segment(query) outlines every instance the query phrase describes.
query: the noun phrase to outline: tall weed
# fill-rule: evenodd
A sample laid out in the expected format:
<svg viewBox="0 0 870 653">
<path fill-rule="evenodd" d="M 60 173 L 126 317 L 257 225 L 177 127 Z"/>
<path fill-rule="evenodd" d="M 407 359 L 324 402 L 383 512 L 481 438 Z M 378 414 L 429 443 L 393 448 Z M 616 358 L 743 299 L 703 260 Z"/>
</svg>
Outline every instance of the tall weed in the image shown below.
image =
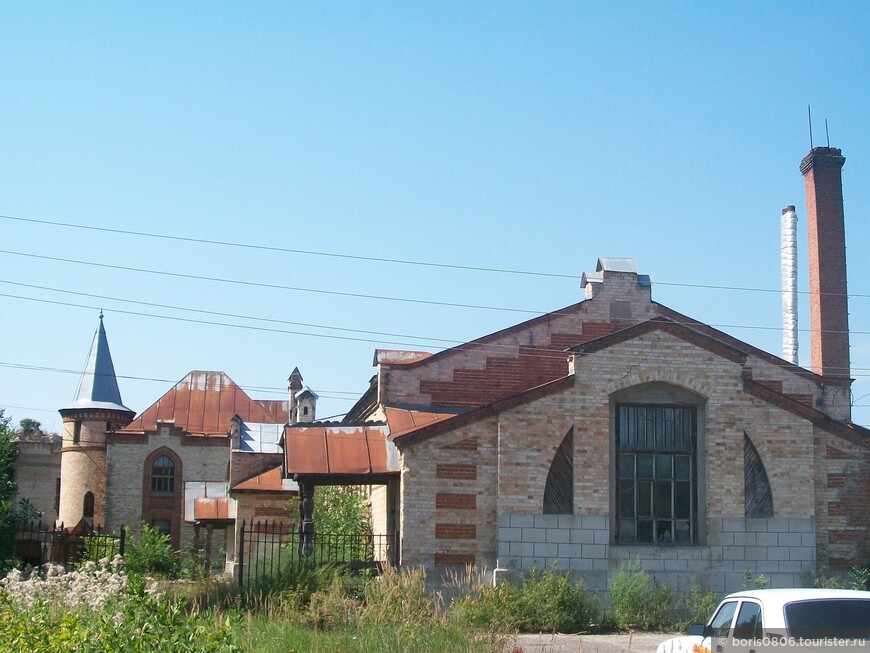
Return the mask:
<svg viewBox="0 0 870 653">
<path fill-rule="evenodd" d="M 500 630 L 518 630 L 524 632 L 575 632 L 588 631 L 598 622 L 599 610 L 597 599 L 585 589 L 582 579 L 575 580 L 568 574 L 560 573 L 556 568 L 543 571 L 533 570 L 527 574 L 520 584 L 503 583 L 496 587 L 481 586 L 476 590 L 455 601 L 450 608 L 451 617 L 459 622 L 479 627 L 493 627 Z"/>
<path fill-rule="evenodd" d="M 667 587 L 654 584 L 647 571 L 642 568 L 636 559 L 621 567 L 611 580 L 609 586 L 611 605 L 611 618 L 617 628 L 649 630 L 673 625 L 676 621 L 673 592 Z"/>
</svg>

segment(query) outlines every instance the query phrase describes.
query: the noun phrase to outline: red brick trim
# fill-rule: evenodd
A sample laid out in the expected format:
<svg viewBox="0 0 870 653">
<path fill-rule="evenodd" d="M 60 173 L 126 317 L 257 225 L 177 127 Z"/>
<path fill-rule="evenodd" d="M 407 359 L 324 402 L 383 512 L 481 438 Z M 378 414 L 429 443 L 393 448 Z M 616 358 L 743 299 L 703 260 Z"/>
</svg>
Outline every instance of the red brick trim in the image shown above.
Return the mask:
<svg viewBox="0 0 870 653">
<path fill-rule="evenodd" d="M 129 433 L 121 431 L 122 432 L 112 432 L 107 434 L 107 442 L 111 444 L 142 444 L 147 443 L 148 439 L 147 435 L 144 433 Z"/>
<path fill-rule="evenodd" d="M 476 529 L 476 525 L 472 524 L 452 524 L 442 523 L 435 526 L 435 535 L 436 539 L 477 539 Z"/>
<path fill-rule="evenodd" d="M 833 459 L 850 460 L 854 458 L 854 456 L 848 452 L 843 451 L 830 446 L 829 444 L 826 444 L 826 448 L 825 457 L 830 460 Z"/>
<path fill-rule="evenodd" d="M 441 449 L 457 450 L 474 451 L 478 450 L 478 437 L 473 437 L 462 440 L 456 443 L 443 446 Z"/>
<path fill-rule="evenodd" d="M 588 354 L 603 350 L 614 345 L 622 343 L 654 331 L 664 331 L 675 337 L 690 343 L 736 363 L 745 364 L 747 357 L 747 352 L 727 344 L 689 326 L 676 322 L 666 317 L 655 317 L 645 322 L 625 328 L 619 331 L 573 347 L 571 351 L 577 354 Z"/>
<path fill-rule="evenodd" d="M 436 466 L 436 478 L 441 479 L 468 480 L 477 480 L 477 465 L 471 464 L 460 464 L 438 463 Z"/>
<path fill-rule="evenodd" d="M 542 397 L 557 393 L 573 386 L 575 382 L 575 375 L 569 375 L 505 398 L 458 415 L 448 420 L 438 421 L 397 437 L 393 441 L 399 449 L 456 429 L 466 426 L 497 415 L 501 412 L 511 408 L 529 403 Z"/>
<path fill-rule="evenodd" d="M 463 554 L 435 553 L 435 567 L 459 567 L 473 565 L 476 563 L 476 556 L 473 554 Z"/>
<path fill-rule="evenodd" d="M 476 509 L 476 494 L 448 493 L 436 493 L 436 509 L 452 509 L 456 510 L 471 509 Z"/>
<path fill-rule="evenodd" d="M 815 426 L 835 436 L 863 447 L 870 450 L 870 440 L 867 436 L 870 432 L 862 427 L 838 422 L 822 412 L 814 409 L 785 395 L 777 393 L 757 382 L 743 378 L 743 389 L 748 394 L 758 398 L 809 421 Z"/>
</svg>

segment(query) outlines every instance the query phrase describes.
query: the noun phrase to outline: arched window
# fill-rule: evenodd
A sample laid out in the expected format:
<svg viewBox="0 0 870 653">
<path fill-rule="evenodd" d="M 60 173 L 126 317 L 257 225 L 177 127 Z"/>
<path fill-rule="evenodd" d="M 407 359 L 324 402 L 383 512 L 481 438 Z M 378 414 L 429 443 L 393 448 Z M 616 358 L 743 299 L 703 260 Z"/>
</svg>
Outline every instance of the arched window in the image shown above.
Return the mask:
<svg viewBox="0 0 870 653">
<path fill-rule="evenodd" d="M 613 522 L 616 544 L 633 544 L 689 545 L 699 543 L 703 537 L 697 526 L 702 517 L 699 506 L 703 506 L 703 489 L 698 487 L 699 443 L 704 425 L 704 398 L 684 388 L 664 383 L 652 382 L 621 390 L 613 396 L 615 451 L 614 469 L 615 511 Z"/>
<path fill-rule="evenodd" d="M 760 456 L 748 436 L 744 433 L 744 490 L 745 518 L 773 518 L 773 504 L 771 488 L 765 468 Z"/>
<path fill-rule="evenodd" d="M 548 474 L 544 493 L 543 514 L 573 514 L 573 428 L 571 428 L 560 445 L 555 455 Z"/>
<path fill-rule="evenodd" d="M 161 455 L 153 462 L 151 470 L 151 493 L 156 494 L 174 494 L 175 466 L 173 460 L 166 455 Z"/>
<path fill-rule="evenodd" d="M 83 500 L 83 517 L 92 519 L 94 517 L 95 505 L 95 501 L 94 494 L 89 491 L 84 494 Z"/>
</svg>

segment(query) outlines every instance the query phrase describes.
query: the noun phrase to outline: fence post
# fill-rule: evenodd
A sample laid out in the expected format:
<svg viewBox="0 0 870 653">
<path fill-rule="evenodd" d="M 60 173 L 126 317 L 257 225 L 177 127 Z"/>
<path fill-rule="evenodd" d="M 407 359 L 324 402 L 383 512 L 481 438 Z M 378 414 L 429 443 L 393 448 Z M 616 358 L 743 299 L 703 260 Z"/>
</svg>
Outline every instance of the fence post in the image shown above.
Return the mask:
<svg viewBox="0 0 870 653">
<path fill-rule="evenodd" d="M 238 579 L 239 587 L 241 590 L 243 583 L 244 561 L 245 549 L 244 551 L 245 531 L 245 520 L 243 520 L 241 526 L 239 535 L 238 556 L 239 563 L 238 568 Z"/>
<path fill-rule="evenodd" d="M 125 553 L 126 532 L 126 528 L 123 524 L 120 531 L 119 552 L 119 556 L 123 557 Z"/>
</svg>

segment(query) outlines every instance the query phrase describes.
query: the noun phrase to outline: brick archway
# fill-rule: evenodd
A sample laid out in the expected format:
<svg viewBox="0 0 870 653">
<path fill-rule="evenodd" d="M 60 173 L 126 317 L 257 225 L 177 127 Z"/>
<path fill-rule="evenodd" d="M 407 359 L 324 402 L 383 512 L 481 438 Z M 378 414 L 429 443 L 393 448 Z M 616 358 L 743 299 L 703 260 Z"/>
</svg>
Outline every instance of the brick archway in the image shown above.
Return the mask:
<svg viewBox="0 0 870 653">
<path fill-rule="evenodd" d="M 176 452 L 167 447 L 161 447 L 151 452 L 144 462 L 142 476 L 143 480 L 142 491 L 142 521 L 161 530 L 168 530 L 172 546 L 177 549 L 180 547 L 180 533 L 183 499 L 183 467 L 181 458 Z M 162 456 L 166 456 L 174 464 L 174 472 L 170 492 L 166 486 L 165 480 L 156 487 L 153 479 L 154 465 Z"/>
</svg>

